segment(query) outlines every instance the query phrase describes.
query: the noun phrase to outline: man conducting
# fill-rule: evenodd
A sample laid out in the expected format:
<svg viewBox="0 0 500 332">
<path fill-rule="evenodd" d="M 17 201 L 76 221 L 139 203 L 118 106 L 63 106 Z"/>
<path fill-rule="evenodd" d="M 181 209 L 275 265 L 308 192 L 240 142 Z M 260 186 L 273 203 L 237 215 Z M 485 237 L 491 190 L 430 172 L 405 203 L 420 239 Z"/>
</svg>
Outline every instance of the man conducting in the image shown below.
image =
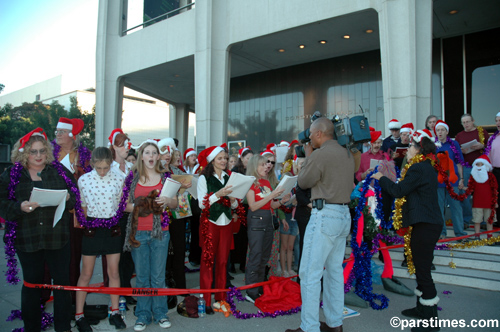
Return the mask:
<svg viewBox="0 0 500 332">
<path fill-rule="evenodd" d="M 303 189 L 311 188 L 311 197 L 313 208 L 310 220 L 305 233 L 303 251 L 299 274 L 301 282 L 302 307 L 301 312 L 301 326 L 295 330 L 286 330 L 286 332 L 293 332 L 342 331 L 342 324 L 344 300 L 344 290 L 342 262 L 344 258 L 346 239 L 349 233 L 351 221 L 348 205 L 353 185 L 355 166 L 354 157 L 334 139 L 334 125 L 328 118 L 319 118 L 313 122 L 310 128 L 310 145 L 317 150 L 305 147 L 307 156 L 298 178 L 298 185 Z M 326 322 L 319 322 L 319 316 L 321 285 L 322 276 L 324 288 L 323 299 Z"/>
</svg>

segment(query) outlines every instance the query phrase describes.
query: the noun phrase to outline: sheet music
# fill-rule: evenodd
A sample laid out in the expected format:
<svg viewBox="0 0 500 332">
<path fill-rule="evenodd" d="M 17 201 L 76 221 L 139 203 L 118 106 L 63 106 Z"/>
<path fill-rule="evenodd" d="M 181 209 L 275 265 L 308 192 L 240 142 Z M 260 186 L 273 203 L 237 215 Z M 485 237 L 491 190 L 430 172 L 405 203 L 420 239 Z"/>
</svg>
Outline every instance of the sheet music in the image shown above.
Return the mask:
<svg viewBox="0 0 500 332">
<path fill-rule="evenodd" d="M 227 196 L 233 197 L 239 199 L 243 199 L 246 195 L 255 180 L 255 176 L 246 176 L 236 172 L 232 172 L 230 177 L 225 187 L 232 185 L 232 193 Z"/>
<path fill-rule="evenodd" d="M 53 221 L 53 227 L 55 227 L 62 216 L 65 208 L 67 193 L 69 192 L 65 189 L 61 190 L 55 190 L 45 189 L 34 187 L 31 194 L 29 202 L 34 202 L 38 203 L 42 207 L 53 206 L 57 206 Z"/>
<path fill-rule="evenodd" d="M 286 195 L 291 192 L 291 191 L 295 186 L 297 182 L 297 177 L 299 176 L 294 176 L 284 175 L 277 187 L 276 186 L 275 190 L 284 189 L 284 192 L 279 196 L 275 198 L 279 199 L 283 198 Z"/>
<path fill-rule="evenodd" d="M 172 198 L 176 197 L 177 193 L 181 187 L 181 183 L 177 181 L 170 178 L 167 178 L 162 188 L 162 190 L 160 194 L 161 197 L 165 197 Z"/>
</svg>

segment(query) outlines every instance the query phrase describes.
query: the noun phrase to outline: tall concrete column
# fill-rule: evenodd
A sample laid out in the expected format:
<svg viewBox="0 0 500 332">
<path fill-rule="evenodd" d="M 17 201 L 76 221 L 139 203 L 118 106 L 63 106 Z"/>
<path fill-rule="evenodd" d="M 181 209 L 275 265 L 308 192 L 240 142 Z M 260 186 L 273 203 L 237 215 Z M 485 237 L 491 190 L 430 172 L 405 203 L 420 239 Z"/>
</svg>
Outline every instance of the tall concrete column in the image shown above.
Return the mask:
<svg viewBox="0 0 500 332">
<path fill-rule="evenodd" d="M 105 146 L 107 142 L 107 138 L 113 129 L 121 126 L 123 103 L 123 80 L 117 77 L 115 64 L 117 56 L 116 51 L 115 40 L 119 39 L 123 30 L 123 25 L 127 23 L 123 18 L 123 7 L 127 3 L 122 1 L 100 0 L 99 2 L 96 57 L 96 121 L 96 146 Z"/>
<path fill-rule="evenodd" d="M 230 58 L 224 39 L 227 33 L 224 29 L 222 21 L 217 19 L 216 15 L 224 15 L 224 8 L 213 8 L 215 1 L 208 0 L 196 2 L 196 37 L 195 64 L 195 103 L 197 134 L 198 140 L 197 145 L 203 145 L 207 147 L 213 145 L 220 145 L 227 140 L 227 127 L 230 74 Z"/>
<path fill-rule="evenodd" d="M 177 138 L 179 140 L 179 144 L 178 149 L 182 152 L 186 149 L 188 144 L 189 118 L 189 109 L 187 104 L 177 104 L 175 106 L 170 104 L 169 115 L 169 136 L 173 138 Z"/>
<path fill-rule="evenodd" d="M 412 122 L 417 129 L 425 128 L 425 118 L 431 113 L 431 82 L 432 60 L 432 0 L 381 0 L 378 10 L 379 18 L 379 27 L 383 88 L 385 125 L 394 117 L 403 123 Z M 387 134 L 388 129 L 384 128 Z"/>
</svg>

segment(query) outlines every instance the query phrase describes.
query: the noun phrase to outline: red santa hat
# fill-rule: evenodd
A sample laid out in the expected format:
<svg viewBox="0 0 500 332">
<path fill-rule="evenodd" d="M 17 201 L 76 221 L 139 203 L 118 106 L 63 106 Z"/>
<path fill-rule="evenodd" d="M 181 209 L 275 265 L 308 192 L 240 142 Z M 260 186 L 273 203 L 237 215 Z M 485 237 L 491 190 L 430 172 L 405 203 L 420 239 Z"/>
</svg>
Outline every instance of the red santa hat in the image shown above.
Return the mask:
<svg viewBox="0 0 500 332">
<path fill-rule="evenodd" d="M 176 150 L 175 142 L 173 138 L 168 137 L 160 140 L 159 139 L 158 145 L 159 151 L 160 149 L 160 154 L 165 155 L 163 154 L 171 153 Z M 162 152 L 163 147 L 167 147 L 168 148 L 163 151 Z"/>
<path fill-rule="evenodd" d="M 294 145 L 295 144 L 299 144 L 298 140 L 293 140 L 290 142 L 290 146 Z"/>
<path fill-rule="evenodd" d="M 113 130 L 108 138 L 109 142 L 108 143 L 108 147 L 112 146 L 110 145 L 115 145 L 115 140 L 118 134 L 123 134 L 125 135 L 121 129 L 119 128 L 117 128 Z M 129 149 L 130 149 L 132 144 L 129 140 L 128 138 L 126 139 L 125 140 L 123 146 L 125 146 Z"/>
<path fill-rule="evenodd" d="M 286 141 L 282 140 L 279 144 L 280 147 L 286 147 L 284 146 L 289 147 L 290 145 L 290 143 Z"/>
<path fill-rule="evenodd" d="M 484 164 L 485 165 L 488 172 L 492 171 L 493 168 L 490 161 L 489 157 L 487 155 L 483 155 L 474 160 L 473 165 L 473 166 L 477 166 L 475 165 L 480 162 Z"/>
<path fill-rule="evenodd" d="M 432 139 L 432 133 L 427 129 L 421 129 L 423 130 L 418 130 L 413 133 L 411 137 L 414 142 L 420 143 L 420 142 L 423 137 L 427 137 L 430 139 Z"/>
<path fill-rule="evenodd" d="M 185 161 L 189 156 L 193 155 L 196 155 L 196 151 L 192 148 L 188 148 L 184 153 L 183 157 Z"/>
<path fill-rule="evenodd" d="M 275 143 L 271 143 L 266 146 L 266 150 L 274 151 L 276 149 L 276 145 Z"/>
<path fill-rule="evenodd" d="M 245 147 L 244 147 L 240 149 L 239 148 L 238 154 L 238 158 L 242 158 L 241 157 L 245 151 L 250 150 L 251 150 L 251 147 L 249 146 Z"/>
<path fill-rule="evenodd" d="M 444 127 L 449 133 L 449 127 L 444 121 L 440 120 L 439 119 L 436 123 L 435 127 L 434 128 L 434 133 L 437 135 L 436 129 L 440 126 Z"/>
<path fill-rule="evenodd" d="M 370 126 L 369 129 L 370 132 L 375 131 L 375 128 Z"/>
<path fill-rule="evenodd" d="M 205 168 L 211 161 L 213 161 L 216 156 L 227 148 L 226 142 L 221 145 L 219 146 L 213 146 L 206 149 L 200 152 L 198 156 L 198 160 L 201 167 Z"/>
<path fill-rule="evenodd" d="M 259 154 L 262 156 L 266 155 L 270 154 L 268 155 L 273 155 L 274 157 L 274 152 L 268 149 L 267 149 Z"/>
<path fill-rule="evenodd" d="M 500 117 L 500 112 L 498 112 L 495 117 Z"/>
<path fill-rule="evenodd" d="M 414 127 L 412 123 L 407 123 L 403 125 L 402 124 L 400 131 L 400 133 L 403 133 L 407 132 L 410 136 L 413 132 L 414 130 Z"/>
<path fill-rule="evenodd" d="M 381 131 L 372 131 L 370 132 L 371 138 L 371 143 L 373 143 L 379 139 L 381 139 L 382 133 Z"/>
<path fill-rule="evenodd" d="M 401 127 L 401 122 L 396 119 L 391 119 L 388 124 L 388 128 L 391 130 L 399 130 Z"/>
<path fill-rule="evenodd" d="M 70 130 L 69 136 L 71 137 L 75 137 L 77 135 L 83 130 L 84 124 L 83 120 L 79 119 L 71 119 L 63 117 L 61 117 L 56 127 L 56 128 Z"/>
<path fill-rule="evenodd" d="M 44 137 L 45 140 L 47 140 L 47 137 L 43 129 L 39 127 L 35 129 L 28 133 L 19 140 L 20 143 L 19 152 L 24 152 L 24 147 L 29 140 L 32 136 L 40 136 Z"/>
</svg>

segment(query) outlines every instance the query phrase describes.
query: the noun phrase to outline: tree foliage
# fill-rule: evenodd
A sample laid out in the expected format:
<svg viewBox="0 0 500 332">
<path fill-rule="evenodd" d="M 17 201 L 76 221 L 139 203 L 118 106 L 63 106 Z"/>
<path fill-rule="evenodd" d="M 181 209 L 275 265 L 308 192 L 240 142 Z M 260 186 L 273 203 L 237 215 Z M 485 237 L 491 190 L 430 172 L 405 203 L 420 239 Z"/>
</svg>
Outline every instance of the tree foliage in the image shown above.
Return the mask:
<svg viewBox="0 0 500 332">
<path fill-rule="evenodd" d="M 60 117 L 79 118 L 83 120 L 85 124 L 84 128 L 81 134 L 82 141 L 85 146 L 92 150 L 95 145 L 95 108 L 90 112 L 83 112 L 78 106 L 76 97 L 71 97 L 71 103 L 70 110 L 65 110 L 64 106 L 60 105 L 56 100 L 49 105 L 38 102 L 30 103 L 24 103 L 20 106 L 14 107 L 10 104 L 4 105 L 0 110 L 0 143 L 13 145 L 23 136 L 35 128 L 40 127 L 44 129 L 50 141 L 55 138 L 55 131 Z"/>
</svg>

